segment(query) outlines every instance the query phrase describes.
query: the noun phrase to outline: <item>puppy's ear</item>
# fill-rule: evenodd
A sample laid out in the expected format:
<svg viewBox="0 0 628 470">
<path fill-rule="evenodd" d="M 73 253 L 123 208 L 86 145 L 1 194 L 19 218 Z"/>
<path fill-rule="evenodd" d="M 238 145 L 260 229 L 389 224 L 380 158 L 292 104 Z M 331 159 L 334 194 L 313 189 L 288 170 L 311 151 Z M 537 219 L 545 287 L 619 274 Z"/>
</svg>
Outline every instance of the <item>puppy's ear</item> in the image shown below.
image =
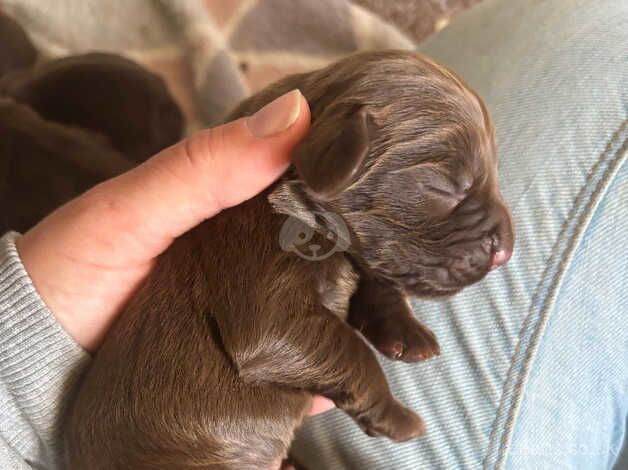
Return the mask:
<svg viewBox="0 0 628 470">
<path fill-rule="evenodd" d="M 298 174 L 301 179 L 317 197 L 323 200 L 330 200 L 339 194 L 352 184 L 358 171 L 362 166 L 368 153 L 370 141 L 368 121 L 369 117 L 366 107 L 362 107 L 342 120 L 339 127 L 326 129 L 325 142 L 308 142 L 307 138 L 303 144 L 295 153 L 293 161 Z"/>
</svg>

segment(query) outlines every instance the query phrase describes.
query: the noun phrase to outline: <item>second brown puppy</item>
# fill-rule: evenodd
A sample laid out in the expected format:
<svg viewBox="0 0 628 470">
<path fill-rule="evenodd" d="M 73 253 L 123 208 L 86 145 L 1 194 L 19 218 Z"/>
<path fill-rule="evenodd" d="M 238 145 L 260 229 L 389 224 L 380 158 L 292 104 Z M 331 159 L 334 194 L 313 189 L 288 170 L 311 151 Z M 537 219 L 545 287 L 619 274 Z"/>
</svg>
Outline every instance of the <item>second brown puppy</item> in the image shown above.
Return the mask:
<svg viewBox="0 0 628 470">
<path fill-rule="evenodd" d="M 294 165 L 281 180 L 260 195 L 209 220 L 175 241 L 159 260 L 152 274 L 111 330 L 84 379 L 71 412 L 66 435 L 67 458 L 70 469 L 265 469 L 278 465 L 310 405 L 312 393 L 329 396 L 370 435 L 383 435 L 400 442 L 424 433 L 422 419 L 395 400 L 372 350 L 354 328 L 390 357 L 412 361 L 435 355 L 439 348 L 431 332 L 413 317 L 406 296 L 439 297 L 452 295 L 507 261 L 515 242 L 510 215 L 498 189 L 493 125 L 480 99 L 453 73 L 418 54 L 392 51 L 358 54 L 313 73 L 291 76 L 244 102 L 230 118 L 248 115 L 288 90 L 299 88 L 312 106 L 312 130 L 294 154 Z M 332 254 L 323 258 L 315 255 L 323 250 Z"/>
<path fill-rule="evenodd" d="M 7 95 L 19 102 L 29 106 L 45 119 L 66 125 L 78 127 L 106 136 L 114 149 L 132 161 L 141 162 L 181 139 L 183 129 L 183 115 L 161 78 L 132 61 L 118 55 L 103 53 L 90 53 L 66 57 L 11 71 L 0 79 L 0 95 Z"/>
<path fill-rule="evenodd" d="M 45 120 L 29 107 L 0 96 L 0 234 L 10 230 L 25 232 L 56 208 L 100 182 L 130 169 L 133 165 L 111 147 L 106 138 L 91 132 Z"/>
</svg>

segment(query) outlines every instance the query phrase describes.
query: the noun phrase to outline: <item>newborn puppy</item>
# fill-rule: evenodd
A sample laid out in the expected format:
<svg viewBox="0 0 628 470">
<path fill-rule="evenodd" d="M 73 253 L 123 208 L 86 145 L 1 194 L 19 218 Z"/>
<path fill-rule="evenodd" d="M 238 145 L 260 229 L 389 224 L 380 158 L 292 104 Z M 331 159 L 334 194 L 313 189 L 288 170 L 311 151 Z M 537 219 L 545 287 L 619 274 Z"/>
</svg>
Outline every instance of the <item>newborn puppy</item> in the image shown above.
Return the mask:
<svg viewBox="0 0 628 470">
<path fill-rule="evenodd" d="M 120 316 L 97 353 L 79 389 L 66 427 L 66 457 L 70 469 L 264 469 L 277 467 L 310 405 L 312 393 L 326 395 L 345 411 L 369 434 L 404 441 L 424 433 L 422 419 L 394 399 L 374 353 L 355 327 L 388 356 L 412 361 L 438 353 L 434 336 L 413 317 L 405 296 L 442 297 L 454 294 L 509 259 L 514 240 L 511 217 L 497 187 L 497 160 L 492 123 L 480 99 L 454 73 L 415 53 L 390 51 L 356 54 L 319 71 L 288 77 L 245 101 L 229 119 L 250 114 L 281 94 L 298 87 L 309 101 L 312 113 L 311 131 L 294 153 L 294 165 L 277 183 L 258 196 L 207 221 L 176 240 L 159 259 L 151 275 Z"/>
<path fill-rule="evenodd" d="M 57 207 L 101 181 L 121 173 L 130 168 L 131 164 L 109 146 L 103 137 L 86 131 L 47 121 L 28 107 L 7 98 L 0 98 L 0 234 L 11 229 L 24 232 Z"/>
<path fill-rule="evenodd" d="M 36 61 L 37 53 L 35 49 L 27 35 L 20 25 L 11 18 L 0 12 L 0 76 L 14 69 L 22 68 L 31 66 Z"/>
<path fill-rule="evenodd" d="M 19 102 L 29 105 L 45 119 L 90 130 L 107 136 L 114 148 L 131 160 L 140 162 L 178 141 L 182 137 L 183 118 L 179 108 L 161 78 L 133 62 L 119 56 L 100 53 L 92 53 L 59 59 L 41 64 L 33 68 L 13 71 L 0 79 L 0 94 L 9 95 Z"/>
</svg>

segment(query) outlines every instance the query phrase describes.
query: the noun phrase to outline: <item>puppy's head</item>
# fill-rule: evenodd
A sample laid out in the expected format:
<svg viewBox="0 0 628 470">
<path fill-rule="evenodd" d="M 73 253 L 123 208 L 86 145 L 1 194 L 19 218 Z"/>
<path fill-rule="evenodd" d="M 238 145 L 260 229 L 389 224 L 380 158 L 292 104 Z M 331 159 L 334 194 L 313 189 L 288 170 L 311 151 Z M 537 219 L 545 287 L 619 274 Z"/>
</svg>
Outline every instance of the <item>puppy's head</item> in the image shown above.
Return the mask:
<svg viewBox="0 0 628 470">
<path fill-rule="evenodd" d="M 309 101 L 312 112 L 312 130 L 293 155 L 294 168 L 271 194 L 271 202 L 280 211 L 295 216 L 322 232 L 331 229 L 320 214 L 331 211 L 343 219 L 350 235 L 348 253 L 360 269 L 376 277 L 392 281 L 409 294 L 424 297 L 436 297 L 449 295 L 480 279 L 492 269 L 507 262 L 513 250 L 514 236 L 510 213 L 499 191 L 497 179 L 497 156 L 492 122 L 482 101 L 454 73 L 422 56 L 408 52 L 389 51 L 357 54 L 325 69 L 285 80 L 284 89 L 298 86 Z"/>
</svg>

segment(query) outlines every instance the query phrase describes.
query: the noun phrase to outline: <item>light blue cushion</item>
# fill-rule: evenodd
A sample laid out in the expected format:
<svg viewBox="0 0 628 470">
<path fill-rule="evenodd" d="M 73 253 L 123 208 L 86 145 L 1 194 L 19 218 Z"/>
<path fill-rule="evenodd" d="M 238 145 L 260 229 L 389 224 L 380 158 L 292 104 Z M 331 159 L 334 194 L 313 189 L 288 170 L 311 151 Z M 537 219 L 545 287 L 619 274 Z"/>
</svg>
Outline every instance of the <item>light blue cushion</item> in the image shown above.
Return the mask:
<svg viewBox="0 0 628 470">
<path fill-rule="evenodd" d="M 425 438 L 400 445 L 365 436 L 343 412 L 334 411 L 310 420 L 299 434 L 295 451 L 311 469 L 397 470 L 503 468 L 523 469 L 566 468 L 590 469 L 610 468 L 621 446 L 628 408 L 628 186 L 626 159 L 628 91 L 628 2 L 624 0 L 486 0 L 461 16 L 423 48 L 425 52 L 453 68 L 483 96 L 495 120 L 501 161 L 500 176 L 502 191 L 512 208 L 517 234 L 515 253 L 509 264 L 448 302 L 415 301 L 415 313 L 438 335 L 443 356 L 420 366 L 382 361 L 397 397 L 423 415 L 429 431 Z"/>
</svg>

